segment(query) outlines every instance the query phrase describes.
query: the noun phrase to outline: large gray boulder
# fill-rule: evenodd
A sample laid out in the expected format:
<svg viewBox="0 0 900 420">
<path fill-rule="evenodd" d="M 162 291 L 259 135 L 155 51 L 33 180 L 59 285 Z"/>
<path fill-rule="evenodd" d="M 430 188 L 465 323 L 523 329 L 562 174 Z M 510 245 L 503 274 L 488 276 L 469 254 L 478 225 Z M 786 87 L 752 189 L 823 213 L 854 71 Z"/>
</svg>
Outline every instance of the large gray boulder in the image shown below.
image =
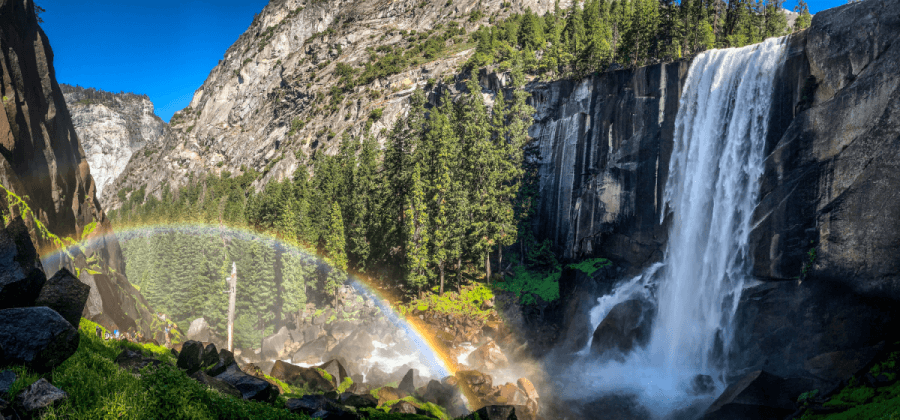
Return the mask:
<svg viewBox="0 0 900 420">
<path fill-rule="evenodd" d="M 189 328 L 186 334 L 187 339 L 196 341 L 205 342 L 209 342 L 211 337 L 210 327 L 205 318 L 201 317 L 193 320 L 190 324 Z"/>
<path fill-rule="evenodd" d="M 812 385 L 812 381 L 807 379 L 786 379 L 776 376 L 764 371 L 756 371 L 748 374 L 728 387 L 713 403 L 703 415 L 702 420 L 734 420 L 779 419 L 787 416 L 796 410 L 795 400 Z"/>
<path fill-rule="evenodd" d="M 80 323 L 81 317 L 90 292 L 90 286 L 81 282 L 65 268 L 57 272 L 54 276 L 47 280 L 33 306 L 45 306 L 54 310 L 73 325 L 77 329 Z"/>
<path fill-rule="evenodd" d="M 28 230 L 21 218 L 16 218 L 10 225 L 0 231 L 0 309 L 16 307 L 25 307 L 33 305 L 46 281 L 46 277 L 36 250 L 29 235 Z"/>
<path fill-rule="evenodd" d="M 73 325 L 56 312 L 46 307 L 31 307 L 29 308 L 13 308 L 0 310 L 0 348 L 2 355 L 0 362 L 3 366 L 14 365 L 23 365 L 37 372 L 47 372 L 60 364 L 70 357 L 77 349 L 81 337 Z"/>
<path fill-rule="evenodd" d="M 263 338 L 261 344 L 261 351 L 260 355 L 263 360 L 273 360 L 279 357 L 285 351 L 285 344 L 291 340 L 290 333 L 286 327 L 282 327 L 278 332 L 270 336 Z"/>
</svg>

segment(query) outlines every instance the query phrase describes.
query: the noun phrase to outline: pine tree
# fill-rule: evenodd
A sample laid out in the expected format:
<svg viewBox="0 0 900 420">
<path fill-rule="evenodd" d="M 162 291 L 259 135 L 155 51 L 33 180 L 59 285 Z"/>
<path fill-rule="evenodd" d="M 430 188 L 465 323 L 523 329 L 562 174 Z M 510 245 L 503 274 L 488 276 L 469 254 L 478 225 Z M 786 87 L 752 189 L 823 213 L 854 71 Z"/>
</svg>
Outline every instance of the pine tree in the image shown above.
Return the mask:
<svg viewBox="0 0 900 420">
<path fill-rule="evenodd" d="M 330 216 L 330 223 L 325 234 L 325 251 L 333 266 L 341 270 L 347 270 L 346 239 L 344 228 L 343 219 L 340 207 L 337 202 L 333 202 L 331 207 Z"/>
<path fill-rule="evenodd" d="M 421 165 L 417 163 L 413 169 L 410 181 L 410 191 L 404 207 L 404 225 L 405 259 L 404 264 L 407 286 L 419 292 L 427 283 L 427 267 L 429 262 L 428 249 L 430 237 L 429 232 L 426 198 L 425 194 L 426 186 L 422 178 L 422 170 Z"/>
<path fill-rule="evenodd" d="M 809 11 L 808 5 L 806 1 L 800 0 L 797 5 L 794 9 L 795 12 L 800 13 L 794 23 L 794 31 L 801 30 L 808 28 L 811 24 L 812 17 Z"/>
</svg>

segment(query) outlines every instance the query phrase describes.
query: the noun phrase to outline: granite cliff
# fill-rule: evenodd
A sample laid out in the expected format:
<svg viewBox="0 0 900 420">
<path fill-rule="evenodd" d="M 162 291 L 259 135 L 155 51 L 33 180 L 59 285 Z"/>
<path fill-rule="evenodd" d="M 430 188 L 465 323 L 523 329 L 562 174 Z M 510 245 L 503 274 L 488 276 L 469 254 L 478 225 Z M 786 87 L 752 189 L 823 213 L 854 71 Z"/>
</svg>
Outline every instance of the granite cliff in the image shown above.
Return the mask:
<svg viewBox="0 0 900 420">
<path fill-rule="evenodd" d="M 49 40 L 38 25 L 32 0 L 1 0 L 0 5 L 0 94 L 4 100 L 0 112 L 0 182 L 8 191 L 24 199 L 33 217 L 26 217 L 32 238 L 39 247 L 47 250 L 51 243 L 35 227 L 38 220 L 50 232 L 61 237 L 91 240 L 84 249 L 71 249 L 72 258 L 59 253 L 49 254 L 44 258 L 43 267 L 49 277 L 63 266 L 86 268 L 89 260 L 99 257 L 96 275 L 83 270 L 80 280 L 92 287 L 84 315 L 107 326 L 148 331 L 151 313 L 145 300 L 123 275 L 125 264 L 120 247 L 97 197 L 97 189 L 84 151 L 79 141 L 61 89 L 56 80 Z M 86 226 L 96 222 L 97 226 L 88 238 L 82 238 Z M 22 213 L 22 206 L 11 209 L 14 213 Z"/>
<path fill-rule="evenodd" d="M 73 121 L 77 135 L 84 150 L 96 184 L 98 197 L 102 198 L 103 189 L 121 173 L 135 152 L 147 145 L 156 143 L 167 132 L 167 124 L 154 114 L 154 105 L 146 95 L 137 95 L 130 93 L 112 93 L 90 88 L 60 84 L 61 88 Z"/>
</svg>

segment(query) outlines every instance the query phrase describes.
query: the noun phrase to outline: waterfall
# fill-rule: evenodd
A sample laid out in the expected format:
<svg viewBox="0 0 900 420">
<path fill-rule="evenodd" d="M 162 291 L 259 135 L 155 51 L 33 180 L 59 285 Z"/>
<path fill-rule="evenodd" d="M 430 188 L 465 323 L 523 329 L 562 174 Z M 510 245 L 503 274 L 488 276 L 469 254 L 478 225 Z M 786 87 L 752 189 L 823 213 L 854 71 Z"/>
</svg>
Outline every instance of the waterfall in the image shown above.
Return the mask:
<svg viewBox="0 0 900 420">
<path fill-rule="evenodd" d="M 686 384 L 697 374 L 712 375 L 722 387 L 725 355 L 730 341 L 730 325 L 749 269 L 748 240 L 753 210 L 758 203 L 759 179 L 763 171 L 764 153 L 775 75 L 784 57 L 785 37 L 746 47 L 707 51 L 697 56 L 691 65 L 681 98 L 675 126 L 674 145 L 664 197 L 667 209 L 672 221 L 666 253 L 661 264 L 652 266 L 643 275 L 624 283 L 610 295 L 600 298 L 592 314 L 591 324 L 594 329 L 614 304 L 629 299 L 646 297 L 655 302 L 657 309 L 649 342 L 646 347 L 628 354 L 626 362 L 606 361 L 585 370 L 583 376 L 593 393 L 625 388 L 641 394 L 645 405 L 657 405 L 655 412 L 672 410 L 679 393 L 684 396 Z"/>
</svg>

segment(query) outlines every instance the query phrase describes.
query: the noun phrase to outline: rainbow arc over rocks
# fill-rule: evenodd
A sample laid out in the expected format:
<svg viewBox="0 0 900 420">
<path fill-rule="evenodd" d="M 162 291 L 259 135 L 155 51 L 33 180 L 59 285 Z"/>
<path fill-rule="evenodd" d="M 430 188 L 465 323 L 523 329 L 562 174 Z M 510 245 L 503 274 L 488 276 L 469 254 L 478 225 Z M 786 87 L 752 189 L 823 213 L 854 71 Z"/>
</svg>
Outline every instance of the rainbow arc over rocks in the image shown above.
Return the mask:
<svg viewBox="0 0 900 420">
<path fill-rule="evenodd" d="M 429 334 L 426 326 L 417 318 L 404 316 L 394 309 L 393 303 L 398 302 L 383 291 L 379 290 L 372 281 L 363 275 L 348 273 L 347 284 L 359 295 L 372 301 L 381 311 L 390 323 L 400 330 L 404 332 L 419 354 L 419 361 L 430 370 L 431 376 L 441 378 L 454 375 L 456 371 L 456 364 L 448 349 L 444 345 Z M 264 241 L 280 248 L 284 252 L 302 256 L 311 264 L 321 264 L 330 265 L 326 260 L 295 244 L 272 235 L 241 227 L 195 223 L 180 223 L 176 224 L 150 224 L 117 228 L 111 233 L 90 235 L 78 245 L 87 246 L 98 245 L 109 239 L 115 238 L 122 244 L 136 238 L 146 238 L 174 232 L 200 236 L 220 236 L 231 240 Z M 42 252 L 41 259 L 46 267 L 61 266 L 67 257 L 66 250 L 61 248 Z M 75 251 L 76 245 L 67 249 L 70 253 Z"/>
</svg>

